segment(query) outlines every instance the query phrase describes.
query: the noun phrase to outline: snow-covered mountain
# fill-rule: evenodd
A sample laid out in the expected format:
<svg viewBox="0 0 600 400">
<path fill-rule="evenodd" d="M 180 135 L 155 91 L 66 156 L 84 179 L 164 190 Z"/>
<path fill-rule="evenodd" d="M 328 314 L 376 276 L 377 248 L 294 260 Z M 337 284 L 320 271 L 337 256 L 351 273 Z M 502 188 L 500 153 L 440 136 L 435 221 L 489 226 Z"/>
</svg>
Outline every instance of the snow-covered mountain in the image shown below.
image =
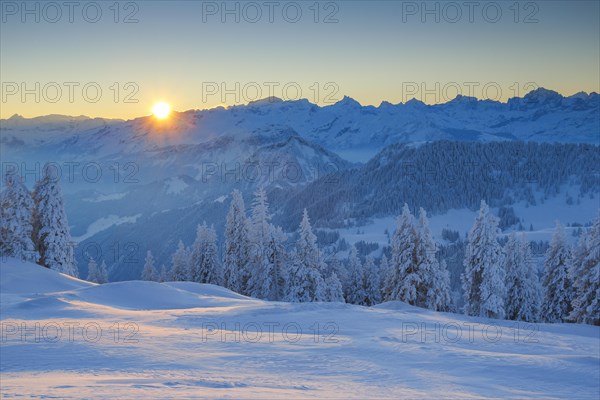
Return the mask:
<svg viewBox="0 0 600 400">
<path fill-rule="evenodd" d="M 215 223 L 218 232 L 224 220 L 232 188 L 240 188 L 248 202 L 256 187 L 266 187 L 277 222 L 289 230 L 295 229 L 305 206 L 318 224 L 330 227 L 347 226 L 347 222 L 394 215 L 406 200 L 414 207 L 423 206 L 433 214 L 453 208 L 472 208 L 483 198 L 506 206 L 521 199 L 529 202 L 536 187 L 524 184 L 521 178 L 541 169 L 560 177 L 549 193 L 567 199 L 598 191 L 591 183 L 597 173 L 594 155 L 571 149 L 555 164 L 547 164 L 557 146 L 523 147 L 524 154 L 497 150 L 499 158 L 480 159 L 475 147 L 455 145 L 430 154 L 426 142 L 441 139 L 454 143 L 512 142 L 516 139 L 537 142 L 600 144 L 600 97 L 595 93 L 565 97 L 553 91 L 538 89 L 521 98 L 514 98 L 505 103 L 458 97 L 448 103 L 430 106 L 415 100 L 396 105 L 383 102 L 379 107 L 363 106 L 348 97 L 333 105 L 321 107 L 304 100 L 287 102 L 272 98 L 242 106 L 174 113 L 164 122 L 148 116 L 127 121 L 55 116 L 27 119 L 16 115 L 0 122 L 0 148 L 3 171 L 12 166 L 20 169 L 31 189 L 44 161 L 54 161 L 62 171 L 62 183 L 72 234 L 82 243 L 77 252 L 81 262 L 88 245 L 101 246 L 106 256 L 114 247 L 134 243 L 142 254 L 151 247 L 160 262 L 167 262 L 179 238 L 189 243 L 199 222 Z M 108 261 L 111 279 L 137 279 L 142 262 L 139 256 L 133 264 L 121 254 Z M 340 158 L 339 154 L 361 160 L 377 151 L 382 151 L 362 167 Z M 466 166 L 466 157 L 473 162 L 487 162 L 488 169 Z M 429 180 L 433 168 L 438 178 L 451 173 L 453 180 Z M 424 148 L 411 168 L 411 149 Z M 518 162 L 516 172 L 494 162 Z M 472 179 L 477 171 L 489 174 L 478 180 Z M 571 192 L 561 192 L 560 183 L 572 188 Z M 529 165 L 522 162 L 539 158 L 540 163 Z M 506 186 L 517 192 L 501 192 Z M 575 176 L 562 176 L 565 170 Z M 453 165 L 458 159 L 464 165 Z"/>
<path fill-rule="evenodd" d="M 91 118 L 84 116 L 47 115 L 28 119 L 16 114 L 7 119 L 0 119 L 0 149 L 4 157 L 24 157 L 28 159 L 36 153 L 41 157 L 46 156 L 51 159 L 51 151 L 57 148 L 58 144 L 68 145 L 77 141 L 75 138 L 89 134 L 96 135 L 112 127 L 120 125 L 126 121 L 115 119 Z"/>
<path fill-rule="evenodd" d="M 416 146 L 408 144 L 396 144 L 387 147 L 365 164 L 318 179 L 306 186 L 298 188 L 280 211 L 283 226 L 293 226 L 299 217 L 299 210 L 307 207 L 315 223 L 322 226 L 342 226 L 353 221 L 398 214 L 405 202 L 414 208 L 422 207 L 434 214 L 444 213 L 451 209 L 476 209 L 482 198 L 495 207 L 510 206 L 521 201 L 532 207 L 549 199 L 560 196 L 564 204 L 579 204 L 583 198 L 597 198 L 600 192 L 600 152 L 598 146 L 587 144 L 572 144 L 524 142 L 468 142 L 439 141 Z M 597 211 L 592 209 L 592 216 Z"/>
<path fill-rule="evenodd" d="M 314 143 L 363 161 L 387 145 L 400 142 L 419 142 L 437 140 L 522 140 L 544 142 L 600 143 L 600 95 L 581 93 L 568 97 L 547 89 L 540 88 L 520 98 L 511 98 L 505 103 L 462 96 L 443 104 L 427 105 L 415 99 L 399 104 L 381 103 L 378 107 L 361 105 L 347 96 L 333 105 L 321 107 L 306 100 L 288 101 L 272 98 L 240 106 L 174 113 L 167 122 L 158 122 L 152 117 L 143 117 L 128 121 L 115 121 L 51 116 L 27 120 L 19 116 L 0 121 L 3 149 L 22 156 L 36 154 L 36 146 L 59 151 L 61 155 L 82 157 L 101 156 L 117 153 L 137 153 L 171 145 L 205 143 L 217 137 L 250 135 L 277 138 L 291 131 Z"/>
</svg>

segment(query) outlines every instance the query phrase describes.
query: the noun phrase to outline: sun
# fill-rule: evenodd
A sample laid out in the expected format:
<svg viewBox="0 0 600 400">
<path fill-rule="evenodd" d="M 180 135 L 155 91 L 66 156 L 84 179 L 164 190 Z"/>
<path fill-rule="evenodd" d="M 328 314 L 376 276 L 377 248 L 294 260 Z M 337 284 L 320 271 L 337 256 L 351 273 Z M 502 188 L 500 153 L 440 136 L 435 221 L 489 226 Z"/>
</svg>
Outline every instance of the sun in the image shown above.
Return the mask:
<svg viewBox="0 0 600 400">
<path fill-rule="evenodd" d="M 169 104 L 165 102 L 159 102 L 154 105 L 152 109 L 152 112 L 155 117 L 159 119 L 164 119 L 168 117 L 171 111 L 171 108 Z"/>
</svg>

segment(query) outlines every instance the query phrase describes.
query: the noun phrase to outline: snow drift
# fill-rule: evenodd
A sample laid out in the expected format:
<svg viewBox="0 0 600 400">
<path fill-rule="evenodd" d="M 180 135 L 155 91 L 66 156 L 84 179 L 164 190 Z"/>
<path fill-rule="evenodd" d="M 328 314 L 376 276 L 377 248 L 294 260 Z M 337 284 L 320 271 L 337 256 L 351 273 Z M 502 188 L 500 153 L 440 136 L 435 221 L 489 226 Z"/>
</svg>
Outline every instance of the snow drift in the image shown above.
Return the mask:
<svg viewBox="0 0 600 400">
<path fill-rule="evenodd" d="M 158 283 L 135 281 L 98 285 L 75 279 L 29 263 L 7 258 L 0 265 L 1 353 L 2 397 L 115 398 L 390 398 L 557 398 L 586 399 L 599 397 L 600 349 L 598 327 L 568 324 L 527 324 L 428 311 L 399 302 L 386 303 L 370 308 L 338 303 L 314 303 L 296 304 L 260 301 L 235 294 L 218 286 L 189 283 Z"/>
</svg>

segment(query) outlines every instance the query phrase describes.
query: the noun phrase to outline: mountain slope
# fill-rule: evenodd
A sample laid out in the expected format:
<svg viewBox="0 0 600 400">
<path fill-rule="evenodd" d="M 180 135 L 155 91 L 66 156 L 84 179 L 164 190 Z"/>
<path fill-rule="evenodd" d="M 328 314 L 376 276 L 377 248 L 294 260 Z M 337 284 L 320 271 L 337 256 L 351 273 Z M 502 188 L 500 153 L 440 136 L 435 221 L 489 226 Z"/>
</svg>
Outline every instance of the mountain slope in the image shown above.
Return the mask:
<svg viewBox="0 0 600 400">
<path fill-rule="evenodd" d="M 418 309 L 400 302 L 391 302 L 370 308 L 338 303 L 314 303 L 296 304 L 261 301 L 236 295 L 217 286 L 186 283 L 162 284 L 137 281 L 76 288 L 58 293 L 52 291 L 30 294 L 27 287 L 42 287 L 48 276 L 41 274 L 22 276 L 20 281 L 2 287 L 0 309 L 3 334 L 0 368 L 2 372 L 2 397 L 111 398 L 338 398 L 342 399 L 453 398 L 560 398 L 583 399 L 599 397 L 600 349 L 598 339 L 600 327 L 571 324 L 521 324 Z M 40 267 L 20 264 L 10 259 L 0 265 L 0 281 L 20 275 L 23 270 Z M 20 327 L 30 330 L 21 337 Z M 57 336 L 57 326 L 63 329 Z"/>
<path fill-rule="evenodd" d="M 490 143 L 439 141 L 418 146 L 403 144 L 390 145 L 364 165 L 323 177 L 298 190 L 289 198 L 279 213 L 285 226 L 293 226 L 299 218 L 302 208 L 307 207 L 313 221 L 322 226 L 343 226 L 348 222 L 380 216 L 398 215 L 404 202 L 413 208 L 424 207 L 430 214 L 443 213 L 451 209 L 477 209 L 482 198 L 495 207 L 508 206 L 523 200 L 532 207 L 541 201 L 558 196 L 563 197 L 565 202 L 576 203 L 584 196 L 595 197 L 600 193 L 599 175 L 600 153 L 598 146 L 581 144 L 559 144 L 511 142 L 494 142 Z M 566 184 L 568 192 L 561 192 Z"/>
</svg>

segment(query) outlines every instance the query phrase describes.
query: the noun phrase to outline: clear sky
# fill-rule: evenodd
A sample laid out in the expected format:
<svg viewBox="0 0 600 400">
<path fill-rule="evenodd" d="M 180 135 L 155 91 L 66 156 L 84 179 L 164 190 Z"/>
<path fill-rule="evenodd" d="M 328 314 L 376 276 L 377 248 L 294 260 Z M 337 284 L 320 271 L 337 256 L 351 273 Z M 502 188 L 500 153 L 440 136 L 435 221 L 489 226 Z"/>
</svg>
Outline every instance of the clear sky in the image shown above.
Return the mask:
<svg viewBox="0 0 600 400">
<path fill-rule="evenodd" d="M 300 97 L 325 105 L 349 95 L 362 104 L 399 103 L 414 97 L 429 103 L 446 102 L 459 92 L 482 98 L 506 99 L 540 85 L 568 95 L 581 91 L 600 91 L 600 1 L 456 1 L 427 2 L 385 1 L 240 1 L 215 2 L 197 1 L 119 1 L 74 2 L 71 7 L 62 2 L 2 1 L 0 33 L 1 118 L 17 113 L 28 117 L 55 113 L 60 114 L 128 118 L 149 114 L 152 105 L 163 99 L 178 111 L 244 103 L 270 94 L 289 99 Z"/>
</svg>

